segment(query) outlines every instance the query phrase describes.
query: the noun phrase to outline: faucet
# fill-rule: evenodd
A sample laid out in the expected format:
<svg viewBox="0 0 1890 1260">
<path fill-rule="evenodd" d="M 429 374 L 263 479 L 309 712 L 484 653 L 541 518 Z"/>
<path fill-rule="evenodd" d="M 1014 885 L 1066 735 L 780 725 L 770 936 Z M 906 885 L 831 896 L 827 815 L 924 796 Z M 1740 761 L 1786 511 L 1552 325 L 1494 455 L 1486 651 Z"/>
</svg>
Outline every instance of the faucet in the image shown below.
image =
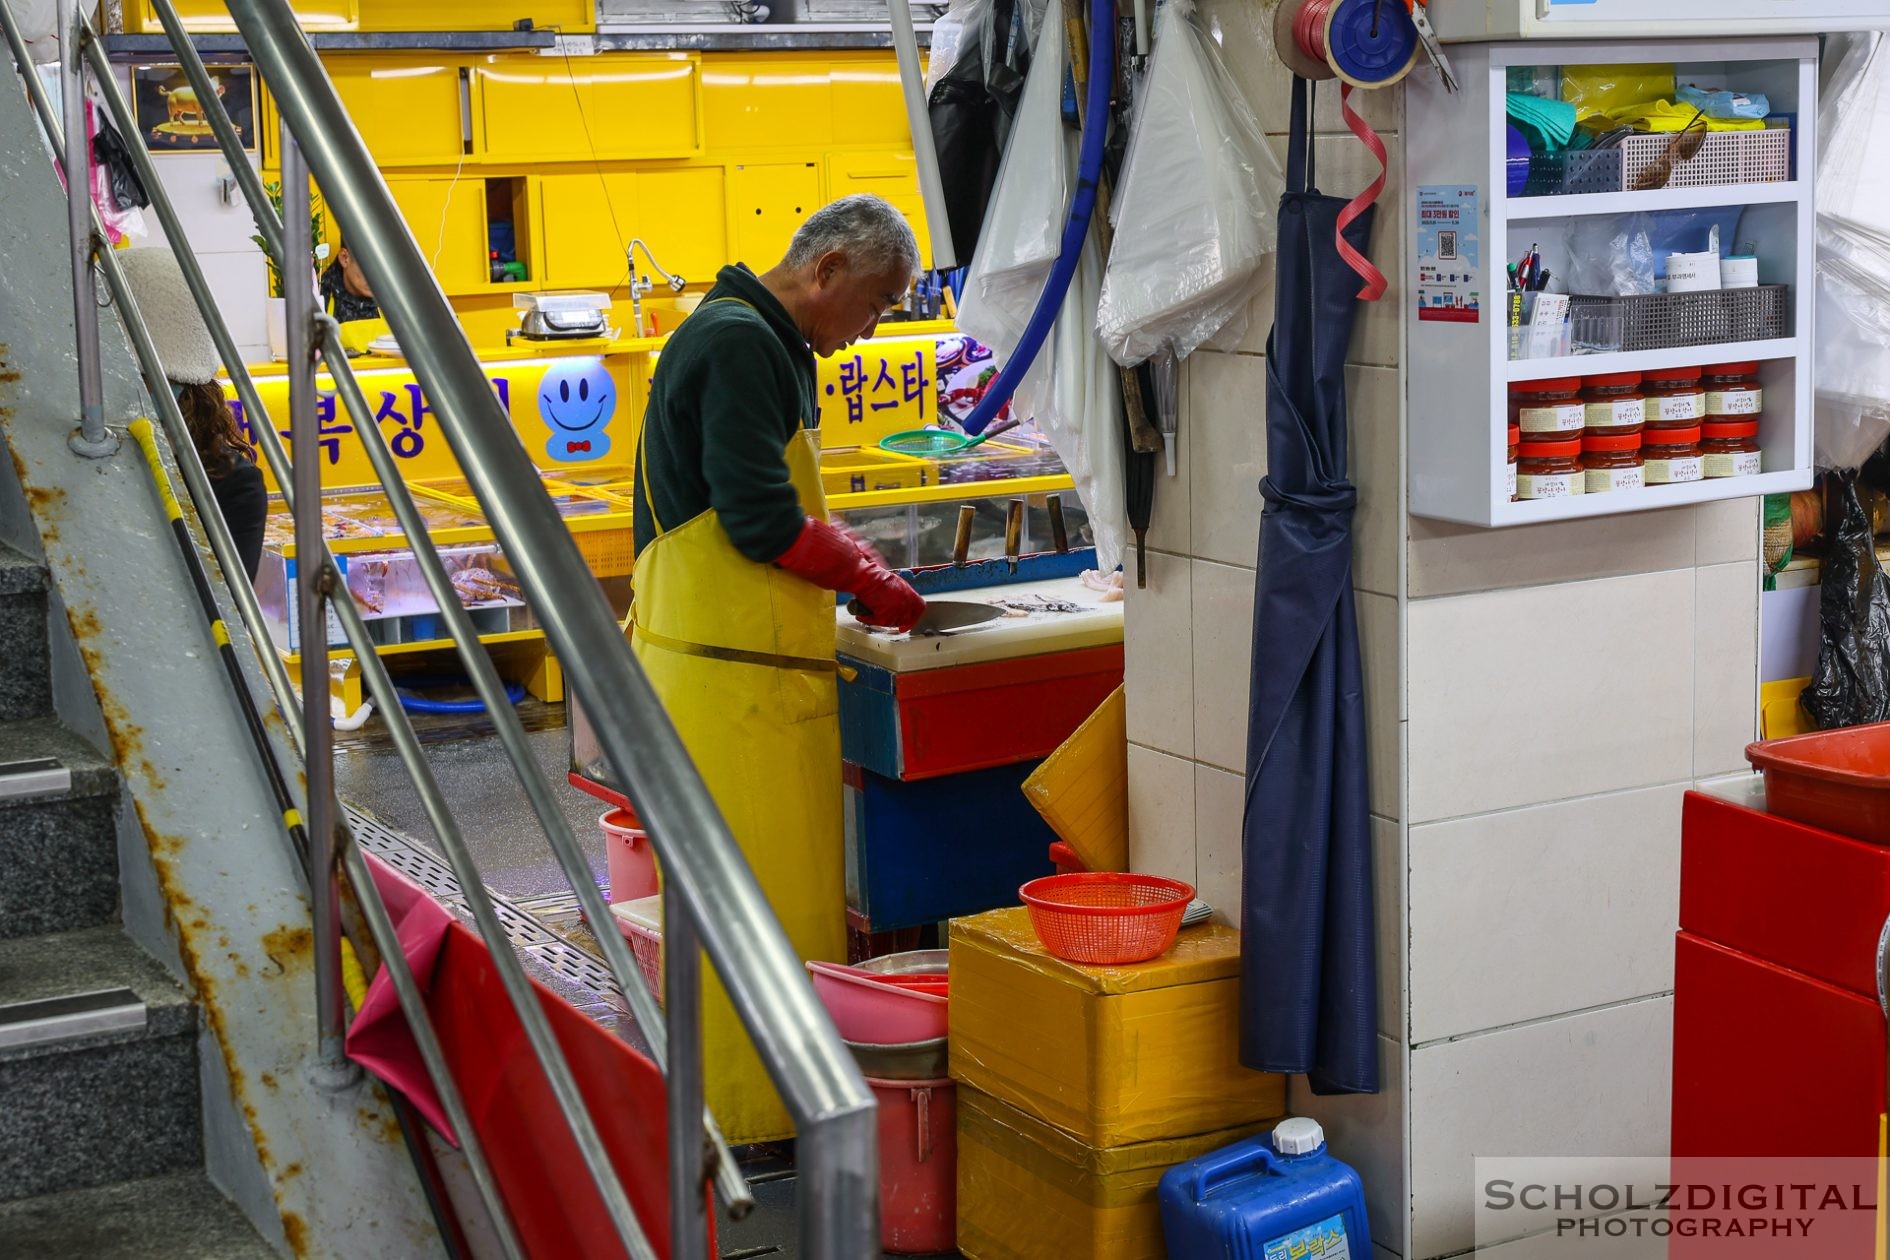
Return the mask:
<svg viewBox="0 0 1890 1260">
<path fill-rule="evenodd" d="M 641 305 L 642 296 L 654 290 L 654 283 L 647 274 L 640 276 L 636 272 L 635 252 L 640 247 L 653 270 L 665 280 L 673 293 L 682 294 L 687 282 L 682 276 L 666 271 L 655 258 L 649 246 L 639 238 L 632 238 L 625 251 L 629 278 L 629 291 L 632 302 L 637 337 L 642 338 L 645 334 Z"/>
</svg>

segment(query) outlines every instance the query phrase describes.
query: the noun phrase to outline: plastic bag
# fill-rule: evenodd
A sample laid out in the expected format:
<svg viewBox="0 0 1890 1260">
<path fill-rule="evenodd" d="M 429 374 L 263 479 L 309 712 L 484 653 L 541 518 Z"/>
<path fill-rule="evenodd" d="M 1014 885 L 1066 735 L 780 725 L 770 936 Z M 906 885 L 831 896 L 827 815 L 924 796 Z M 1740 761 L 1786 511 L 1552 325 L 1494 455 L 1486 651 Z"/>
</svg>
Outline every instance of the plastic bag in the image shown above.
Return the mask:
<svg viewBox="0 0 1890 1260">
<path fill-rule="evenodd" d="M 1626 215 L 1579 217 L 1567 220 L 1566 256 L 1569 271 L 1564 279 L 1571 294 L 1613 296 L 1654 293 L 1658 290 L 1656 254 L 1651 239 L 1651 219 L 1644 213 Z"/>
<path fill-rule="evenodd" d="M 1822 730 L 1890 720 L 1890 583 L 1877 559 L 1870 515 L 1861 503 L 1855 474 L 1844 473 L 1834 478 L 1839 520 L 1827 546 L 1820 577 L 1820 646 L 1813 680 L 1800 696 L 1802 706 Z"/>
<path fill-rule="evenodd" d="M 139 209 L 151 205 L 151 199 L 138 176 L 125 143 L 110 119 L 101 117 L 93 141 L 93 156 L 95 161 L 107 170 L 113 206 L 120 211 Z"/>
<path fill-rule="evenodd" d="M 1561 81 L 1561 99 L 1575 106 L 1580 117 L 1609 112 L 1626 107 L 1661 99 L 1671 99 L 1675 92 L 1674 67 L 1670 64 L 1591 64 L 1563 66 Z"/>
<path fill-rule="evenodd" d="M 1065 62 L 1060 0 L 1050 0 L 1043 28 L 1048 34 L 1035 50 L 1016 119 L 965 283 L 957 321 L 958 328 L 1006 357 L 1015 349 L 1042 293 L 1044 282 L 1059 253 L 1072 169 L 1060 107 Z"/>
<path fill-rule="evenodd" d="M 1820 112 L 1820 212 L 1817 226 L 1815 459 L 1820 468 L 1858 468 L 1890 435 L 1890 181 L 1883 164 L 1890 163 L 1890 58 L 1880 37 L 1854 37 L 1834 58 Z"/>
<path fill-rule="evenodd" d="M 934 78 L 928 75 L 928 113 L 943 184 L 951 240 L 958 258 L 971 259 L 978 245 L 1029 67 L 1030 47 L 1023 37 L 1033 0 L 972 0 L 954 11 L 963 23 L 947 66 Z"/>
<path fill-rule="evenodd" d="M 1159 11 L 1157 39 L 1114 208 L 1116 233 L 1097 313 L 1097 329 L 1114 361 L 1129 367 L 1165 349 L 1182 358 L 1236 322 L 1235 337 L 1244 329 L 1250 303 L 1262 284 L 1262 262 L 1276 247 L 1276 210 L 1285 179 L 1257 121 L 1224 64 L 1218 48 L 1193 18 L 1191 0 L 1169 0 Z"/>
<path fill-rule="evenodd" d="M 990 7 L 989 0 L 966 0 L 962 3 L 954 3 L 934 22 L 930 38 L 924 86 L 927 99 L 956 62 L 959 43 L 968 28 L 974 32 L 973 39 L 978 38 L 984 21 L 988 21 Z"/>
<path fill-rule="evenodd" d="M 56 63 L 59 59 L 59 47 L 57 32 L 56 0 L 2 0 L 8 4 L 34 64 Z"/>
</svg>

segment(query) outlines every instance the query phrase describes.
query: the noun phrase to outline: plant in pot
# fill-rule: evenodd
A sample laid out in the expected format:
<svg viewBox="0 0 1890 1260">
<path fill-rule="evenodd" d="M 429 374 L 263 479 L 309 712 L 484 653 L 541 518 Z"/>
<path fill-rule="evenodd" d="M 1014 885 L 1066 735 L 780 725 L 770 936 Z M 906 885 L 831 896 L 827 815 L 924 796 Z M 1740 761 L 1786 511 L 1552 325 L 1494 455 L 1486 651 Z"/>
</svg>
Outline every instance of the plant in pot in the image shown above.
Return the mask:
<svg viewBox="0 0 1890 1260">
<path fill-rule="evenodd" d="M 286 293 L 281 269 L 260 234 L 252 234 L 251 239 L 263 252 L 268 270 L 269 295 L 265 305 L 266 322 L 271 356 L 277 359 L 286 358 Z M 314 288 L 320 264 L 328 257 L 330 247 L 325 240 L 325 208 L 318 194 L 310 189 L 310 232 L 307 248 L 309 283 Z M 263 187 L 280 222 L 283 216 L 283 189 L 280 181 L 269 181 Z"/>
</svg>

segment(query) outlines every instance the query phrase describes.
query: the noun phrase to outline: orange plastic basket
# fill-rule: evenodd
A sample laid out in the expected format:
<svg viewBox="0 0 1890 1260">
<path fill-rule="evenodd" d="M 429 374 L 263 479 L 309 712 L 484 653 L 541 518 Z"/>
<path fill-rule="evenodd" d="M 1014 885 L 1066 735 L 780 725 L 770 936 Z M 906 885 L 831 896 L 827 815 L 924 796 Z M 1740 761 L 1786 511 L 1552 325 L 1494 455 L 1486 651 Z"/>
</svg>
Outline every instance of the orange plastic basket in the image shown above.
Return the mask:
<svg viewBox="0 0 1890 1260">
<path fill-rule="evenodd" d="M 1066 961 L 1097 965 L 1138 963 L 1158 957 L 1172 945 L 1187 907 L 1196 891 L 1184 882 L 1148 875 L 1116 873 L 1071 873 L 1040 878 L 1024 884 L 1019 891 L 1040 941 L 1051 954 Z"/>
</svg>

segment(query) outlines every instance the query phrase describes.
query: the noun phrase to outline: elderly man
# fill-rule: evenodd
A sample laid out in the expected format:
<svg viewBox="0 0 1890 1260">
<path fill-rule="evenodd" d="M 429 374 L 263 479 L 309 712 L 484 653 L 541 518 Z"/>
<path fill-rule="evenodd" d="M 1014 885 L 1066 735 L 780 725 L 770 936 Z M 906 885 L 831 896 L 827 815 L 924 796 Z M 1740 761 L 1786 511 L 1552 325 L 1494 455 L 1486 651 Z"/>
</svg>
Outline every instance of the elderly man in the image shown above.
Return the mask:
<svg viewBox="0 0 1890 1260">
<path fill-rule="evenodd" d="M 638 453 L 631 644 L 801 957 L 845 960 L 843 827 L 835 665 L 835 590 L 852 593 L 870 623 L 908 630 L 924 612 L 924 600 L 865 547 L 828 522 L 819 473 L 815 362 L 871 335 L 880 317 L 901 298 L 918 272 L 917 241 L 901 214 L 883 199 L 863 194 L 835 201 L 807 218 L 780 263 L 758 277 L 741 264 L 724 268 L 702 303 L 666 344 L 651 384 Z M 773 1141 L 790 1136 L 792 1124 L 719 984 L 705 983 L 704 1050 L 707 1099 L 731 1142 Z"/>
</svg>

